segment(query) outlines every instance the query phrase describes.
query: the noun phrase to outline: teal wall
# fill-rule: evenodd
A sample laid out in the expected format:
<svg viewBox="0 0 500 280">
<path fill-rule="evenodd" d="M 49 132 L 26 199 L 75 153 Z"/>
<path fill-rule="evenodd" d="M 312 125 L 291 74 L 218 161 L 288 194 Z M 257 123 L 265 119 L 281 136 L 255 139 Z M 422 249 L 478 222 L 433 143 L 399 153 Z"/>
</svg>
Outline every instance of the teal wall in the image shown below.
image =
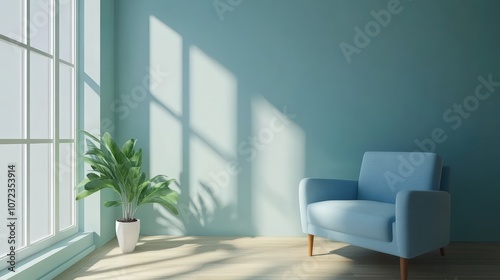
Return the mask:
<svg viewBox="0 0 500 280">
<path fill-rule="evenodd" d="M 78 90 L 79 94 L 78 105 L 79 120 L 78 129 L 88 131 L 97 134 L 101 131 L 115 132 L 115 113 L 110 109 L 115 99 L 114 64 L 114 55 L 115 51 L 114 38 L 115 25 L 114 14 L 114 1 L 87 0 L 78 2 L 78 62 L 79 66 L 78 73 Z M 121 215 L 119 209 L 111 209 L 103 207 L 104 201 L 115 200 L 116 194 L 110 190 L 104 190 L 78 203 L 80 224 L 80 231 L 94 232 L 94 243 L 98 248 L 115 237 L 115 220 Z M 81 163 L 78 167 L 78 180 L 82 179 L 86 173 L 85 166 Z M 79 134 L 79 153 L 83 153 L 84 149 L 83 134 Z"/>
<path fill-rule="evenodd" d="M 303 177 L 357 178 L 362 155 L 366 150 L 417 150 L 419 141 L 440 154 L 451 169 L 452 217 L 452 240 L 457 241 L 500 241 L 498 168 L 500 125 L 500 86 L 481 87 L 478 77 L 500 81 L 499 1 L 413 1 L 251 0 L 205 0 L 138 1 L 121 0 L 115 2 L 115 101 L 112 106 L 119 140 L 137 138 L 145 151 L 146 167 L 152 175 L 162 172 L 179 180 L 181 214 L 176 218 L 157 207 L 147 206 L 139 211 L 143 234 L 245 235 L 292 236 L 301 235 L 297 194 L 299 180 Z M 435 141 L 427 140 L 440 131 L 446 134 Z M 384 26 L 374 22 L 374 14 L 381 19 Z M 372 36 L 358 33 L 367 27 Z M 391 12 L 390 22 L 385 16 Z"/>
<path fill-rule="evenodd" d="M 101 118 L 100 127 L 100 131 L 108 131 L 111 133 L 115 132 L 115 118 L 114 113 L 110 109 L 114 100 L 115 85 L 114 80 L 114 51 L 115 47 L 114 42 L 114 1 L 100 1 L 100 10 L 101 8 L 100 21 L 101 30 L 100 39 L 100 61 L 101 65 L 100 92 L 100 114 Z M 101 192 L 101 217 L 101 232 L 95 240 L 96 246 L 100 247 L 115 237 L 115 220 L 121 217 L 121 209 L 117 208 L 106 208 L 102 206 L 105 201 L 114 200 L 117 198 L 116 193 L 108 189 Z"/>
</svg>

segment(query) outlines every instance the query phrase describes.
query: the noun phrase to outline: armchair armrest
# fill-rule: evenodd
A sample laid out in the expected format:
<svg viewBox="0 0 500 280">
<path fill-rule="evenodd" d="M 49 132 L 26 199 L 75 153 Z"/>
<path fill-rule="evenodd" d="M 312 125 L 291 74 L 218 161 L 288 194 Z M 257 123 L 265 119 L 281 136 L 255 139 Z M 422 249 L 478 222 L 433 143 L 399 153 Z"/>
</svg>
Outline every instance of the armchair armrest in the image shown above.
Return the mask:
<svg viewBox="0 0 500 280">
<path fill-rule="evenodd" d="M 450 225 L 451 199 L 449 193 L 442 191 L 437 191 L 405 190 L 398 193 L 396 197 L 396 211 L 395 215 L 396 225 L 396 234 L 400 257 L 408 258 L 412 258 L 419 255 L 445 246 L 449 243 Z"/>
<path fill-rule="evenodd" d="M 307 233 L 307 205 L 311 203 L 328 200 L 346 200 L 357 199 L 357 194 L 358 182 L 353 180 L 326 179 L 308 178 L 301 179 L 299 186 L 299 201 L 301 220 L 302 229 L 304 233 Z"/>
</svg>

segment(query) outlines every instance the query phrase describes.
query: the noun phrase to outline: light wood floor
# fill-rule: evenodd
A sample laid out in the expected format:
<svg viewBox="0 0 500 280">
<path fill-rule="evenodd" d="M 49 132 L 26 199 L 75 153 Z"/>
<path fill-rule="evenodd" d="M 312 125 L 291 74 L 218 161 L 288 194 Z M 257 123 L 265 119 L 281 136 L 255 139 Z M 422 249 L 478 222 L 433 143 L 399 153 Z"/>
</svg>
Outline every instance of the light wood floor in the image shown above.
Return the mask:
<svg viewBox="0 0 500 280">
<path fill-rule="evenodd" d="M 350 280 L 354 279 L 373 280 L 399 280 L 399 258 L 348 245 L 319 238 L 315 239 L 313 257 L 307 257 L 307 238 L 228 237 L 192 237 L 150 236 L 141 238 L 134 252 L 127 254 L 122 254 L 117 246 L 116 239 L 90 254 L 60 275 L 55 279 L 238 279 L 327 279 Z M 426 279 L 452 280 L 473 279 L 500 279 L 500 244 L 469 243 L 450 244 L 446 249 L 446 257 L 441 257 L 438 250 L 409 260 L 409 280 Z"/>
</svg>

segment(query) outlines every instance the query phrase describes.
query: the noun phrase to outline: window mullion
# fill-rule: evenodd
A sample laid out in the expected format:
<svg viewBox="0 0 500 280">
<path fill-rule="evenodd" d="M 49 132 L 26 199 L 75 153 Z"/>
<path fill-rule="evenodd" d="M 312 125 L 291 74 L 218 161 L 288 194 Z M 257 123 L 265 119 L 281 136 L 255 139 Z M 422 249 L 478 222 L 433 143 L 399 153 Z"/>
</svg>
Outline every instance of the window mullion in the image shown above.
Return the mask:
<svg viewBox="0 0 500 280">
<path fill-rule="evenodd" d="M 31 65 L 30 61 L 31 56 L 30 45 L 30 2 L 29 0 L 25 0 L 26 9 L 25 10 L 26 34 L 26 40 L 27 48 L 25 52 L 25 63 L 26 67 L 25 69 L 26 85 L 25 83 L 26 99 L 25 108 L 26 108 L 24 121 L 25 125 L 25 136 L 28 141 L 31 139 L 30 130 L 30 94 L 31 88 L 30 84 L 31 80 L 31 76 L 30 69 Z M 25 211 L 24 215 L 25 219 L 24 230 L 24 245 L 27 246 L 31 245 L 31 241 L 29 237 L 31 229 L 30 224 L 30 211 L 31 207 L 30 198 L 30 188 L 31 184 L 30 175 L 31 168 L 29 163 L 31 159 L 31 145 L 29 142 L 26 146 L 26 160 L 24 164 L 26 172 L 25 173 L 25 191 L 24 195 L 25 207 L 24 206 Z"/>
<path fill-rule="evenodd" d="M 54 162 L 58 162 L 54 166 L 54 182 L 53 184 L 54 188 L 53 205 L 54 209 L 53 214 L 53 227 L 54 233 L 58 233 L 60 228 L 59 225 L 59 186 L 60 182 L 59 177 L 60 155 L 59 112 L 59 92 L 60 88 L 59 59 L 59 18 L 60 12 L 59 5 L 59 1 L 54 0 L 54 9 L 52 12 L 54 16 L 55 23 L 53 25 L 52 32 L 54 60 L 54 72 L 53 76 L 54 86 L 54 108 L 53 113 L 54 151 Z"/>
</svg>

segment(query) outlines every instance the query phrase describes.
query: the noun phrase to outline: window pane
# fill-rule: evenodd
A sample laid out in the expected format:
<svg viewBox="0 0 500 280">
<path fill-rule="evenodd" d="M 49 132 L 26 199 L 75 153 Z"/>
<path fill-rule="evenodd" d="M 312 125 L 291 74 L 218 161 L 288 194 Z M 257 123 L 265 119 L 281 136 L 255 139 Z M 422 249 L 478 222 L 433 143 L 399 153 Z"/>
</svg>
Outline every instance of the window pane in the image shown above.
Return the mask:
<svg viewBox="0 0 500 280">
<path fill-rule="evenodd" d="M 51 174 L 52 173 L 51 162 L 51 144 L 32 144 L 30 150 L 30 185 L 29 191 L 30 203 L 30 225 L 29 223 L 30 231 L 29 239 L 31 244 L 51 234 L 52 222 L 52 206 Z"/>
<path fill-rule="evenodd" d="M 23 24 L 25 22 L 24 18 L 24 14 L 23 1 L 17 0 L 2 0 L 0 6 L 1 6 L 0 13 L 0 34 L 4 35 L 11 38 L 24 43 L 26 42 Z"/>
<path fill-rule="evenodd" d="M 0 92 L 0 138 L 23 138 L 23 115 L 24 77 L 24 55 L 25 51 L 14 45 L 0 41 L 0 85 L 2 85 Z"/>
<path fill-rule="evenodd" d="M 68 62 L 73 63 L 73 52 L 74 44 L 73 40 L 74 32 L 73 33 L 74 27 L 74 0 L 65 0 L 60 2 L 59 11 L 60 9 L 59 18 L 59 46 L 60 58 Z"/>
<path fill-rule="evenodd" d="M 73 68 L 66 65 L 60 62 L 59 76 L 60 74 L 59 85 L 60 85 L 59 92 L 59 131 L 61 139 L 73 139 L 73 121 L 74 101 L 73 97 L 74 95 Z"/>
<path fill-rule="evenodd" d="M 68 227 L 73 225 L 74 209 L 73 205 L 75 200 L 73 191 L 74 187 L 74 173 L 73 162 L 74 158 L 73 153 L 73 144 L 65 143 L 60 145 L 58 166 L 59 170 L 59 229 L 62 230 Z"/>
<path fill-rule="evenodd" d="M 0 199 L 2 207 L 0 210 L 0 220 L 8 223 L 13 222 L 15 223 L 15 234 L 13 235 L 8 227 L 4 226 L 0 226 L 0 256 L 4 256 L 7 252 L 8 247 L 10 247 L 9 240 L 10 235 L 15 236 L 15 246 L 17 250 L 24 245 L 22 236 L 23 230 L 22 224 L 24 220 L 22 209 L 23 209 L 23 203 L 22 199 L 23 195 L 23 153 L 24 145 L 0 145 L 0 186 L 2 186 L 0 193 Z M 16 218 L 16 220 L 6 220 L 9 218 Z M 7 199 L 12 199 L 16 201 L 10 201 Z M 8 167 L 14 165 L 12 169 Z M 9 177 L 9 173 L 14 174 Z M 9 172 L 9 170 L 14 170 L 13 172 Z M 12 189 L 16 191 L 9 191 Z M 10 196 L 7 194 L 13 194 Z M 12 210 L 12 215 L 10 215 Z"/>
<path fill-rule="evenodd" d="M 29 24 L 30 45 L 45 52 L 52 54 L 52 50 L 51 43 L 53 19 L 53 15 L 51 9 L 53 6 L 52 0 L 30 0 L 30 26 Z"/>
<path fill-rule="evenodd" d="M 52 107 L 51 103 L 52 98 L 51 77 L 51 61 L 50 59 L 36 53 L 32 52 L 30 57 L 31 62 L 30 69 L 31 67 L 30 86 L 30 138 L 51 138 L 51 113 Z"/>
</svg>

